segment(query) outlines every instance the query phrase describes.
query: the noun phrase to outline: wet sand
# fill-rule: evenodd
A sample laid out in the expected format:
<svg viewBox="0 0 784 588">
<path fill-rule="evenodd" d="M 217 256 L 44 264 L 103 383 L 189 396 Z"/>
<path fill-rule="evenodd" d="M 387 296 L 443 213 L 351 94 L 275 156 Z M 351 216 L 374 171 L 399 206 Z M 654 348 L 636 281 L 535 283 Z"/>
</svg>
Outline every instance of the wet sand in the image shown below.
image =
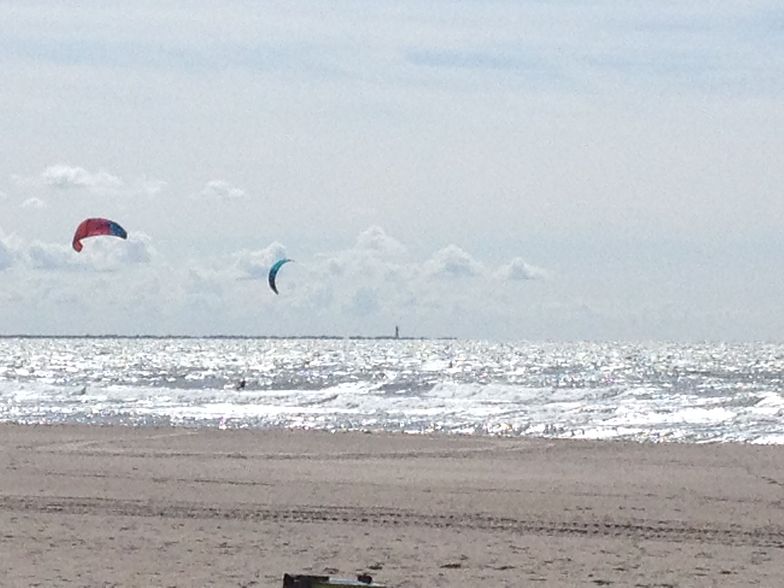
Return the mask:
<svg viewBox="0 0 784 588">
<path fill-rule="evenodd" d="M 0 585 L 169 586 L 280 586 L 283 573 L 322 573 L 345 577 L 364 571 L 390 586 L 784 586 L 784 448 L 743 445 L 644 444 L 382 434 L 101 427 L 0 425 Z"/>
</svg>

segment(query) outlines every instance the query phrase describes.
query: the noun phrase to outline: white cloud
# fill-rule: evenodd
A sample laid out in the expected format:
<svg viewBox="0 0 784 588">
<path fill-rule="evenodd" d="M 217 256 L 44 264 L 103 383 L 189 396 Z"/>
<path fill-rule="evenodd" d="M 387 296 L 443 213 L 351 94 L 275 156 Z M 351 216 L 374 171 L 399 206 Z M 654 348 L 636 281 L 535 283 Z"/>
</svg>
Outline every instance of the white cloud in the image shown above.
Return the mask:
<svg viewBox="0 0 784 588">
<path fill-rule="evenodd" d="M 149 264 L 155 256 L 155 251 L 151 246 L 151 238 L 142 232 L 130 232 L 127 240 L 122 240 L 111 237 L 96 238 L 91 241 L 79 255 L 83 256 L 92 269 L 99 271 L 110 272 L 117 271 L 128 265 L 140 265 Z"/>
<path fill-rule="evenodd" d="M 46 208 L 47 206 L 46 202 L 39 198 L 35 197 L 30 197 L 22 202 L 20 205 L 21 208 L 38 209 L 38 210 Z"/>
<path fill-rule="evenodd" d="M 342 276 L 346 270 L 349 260 L 343 256 L 338 256 L 323 254 L 319 254 L 315 256 L 316 265 L 324 271 L 327 276 Z"/>
<path fill-rule="evenodd" d="M 348 312 L 360 316 L 366 316 L 378 313 L 381 307 L 378 293 L 375 289 L 366 287 L 359 287 L 352 296 L 347 308 Z"/>
<path fill-rule="evenodd" d="M 8 268 L 15 264 L 23 255 L 24 246 L 20 239 L 14 235 L 6 235 L 0 226 L 0 271 Z"/>
<path fill-rule="evenodd" d="M 520 257 L 516 257 L 508 263 L 501 267 L 497 273 L 497 277 L 503 280 L 515 281 L 522 280 L 531 280 L 540 279 L 546 277 L 546 273 L 544 269 L 535 266 L 528 263 Z"/>
<path fill-rule="evenodd" d="M 47 270 L 76 269 L 83 265 L 70 246 L 50 243 L 34 242 L 27 248 L 26 253 L 27 259 L 32 269 Z"/>
<path fill-rule="evenodd" d="M 123 181 L 118 177 L 104 171 L 91 172 L 81 167 L 58 164 L 47 167 L 41 175 L 41 179 L 45 185 L 60 189 L 81 188 L 93 189 L 116 188 L 123 185 Z"/>
<path fill-rule="evenodd" d="M 151 245 L 151 238 L 143 233 L 136 231 L 126 240 L 121 240 L 110 237 L 93 238 L 86 241 L 84 250 L 80 253 L 74 252 L 71 246 L 53 243 L 35 242 L 25 248 L 26 258 L 30 267 L 39 270 L 92 270 L 100 272 L 112 272 L 129 265 L 142 265 L 151 263 L 156 255 L 156 251 Z"/>
<path fill-rule="evenodd" d="M 151 245 L 152 239 L 145 233 L 138 231 L 134 231 L 128 238 L 124 247 L 116 250 L 119 251 L 119 261 L 124 263 L 133 264 L 148 264 L 152 262 L 157 253 Z"/>
<path fill-rule="evenodd" d="M 330 253 L 317 254 L 315 260 L 315 269 L 325 280 L 345 275 L 355 275 L 365 282 L 371 282 L 377 279 L 388 279 L 397 274 L 406 252 L 406 247 L 397 240 L 389 236 L 381 227 L 375 225 L 367 228 L 359 233 L 352 248 Z"/>
<path fill-rule="evenodd" d="M 154 197 L 160 195 L 165 190 L 168 185 L 167 181 L 159 180 L 155 180 L 145 179 L 140 182 L 140 190 L 142 194 L 150 197 Z"/>
<path fill-rule="evenodd" d="M 266 278 L 270 267 L 275 261 L 286 257 L 286 250 L 285 246 L 277 242 L 273 242 L 265 248 L 261 250 L 251 251 L 241 251 L 235 254 L 235 267 L 243 278 L 259 279 Z"/>
<path fill-rule="evenodd" d="M 7 200 L 8 198 L 7 194 L 4 191 L 0 190 L 0 202 Z"/>
<path fill-rule="evenodd" d="M 241 199 L 246 197 L 245 191 L 223 180 L 213 180 L 208 182 L 197 196 L 205 199 L 222 200 L 232 200 Z"/>
<path fill-rule="evenodd" d="M 358 235 L 356 242 L 356 249 L 364 251 L 369 251 L 383 255 L 394 256 L 405 254 L 406 249 L 400 242 L 386 234 L 386 232 L 380 227 L 375 225 L 369 227 Z"/>
<path fill-rule="evenodd" d="M 0 235 L 0 272 L 8 268 L 13 264 L 14 258 L 13 253 L 9 246 L 5 243 L 3 238 Z"/>
<path fill-rule="evenodd" d="M 425 265 L 426 270 L 430 275 L 452 277 L 469 277 L 479 275 L 482 271 L 482 265 L 469 254 L 455 244 L 451 244 L 437 252 Z"/>
</svg>

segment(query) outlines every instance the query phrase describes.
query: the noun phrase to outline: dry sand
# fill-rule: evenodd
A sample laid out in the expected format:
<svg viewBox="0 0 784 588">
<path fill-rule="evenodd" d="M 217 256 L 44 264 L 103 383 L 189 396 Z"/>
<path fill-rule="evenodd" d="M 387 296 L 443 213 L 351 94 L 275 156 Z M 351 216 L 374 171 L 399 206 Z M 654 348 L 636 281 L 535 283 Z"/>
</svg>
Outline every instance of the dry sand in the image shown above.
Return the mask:
<svg viewBox="0 0 784 588">
<path fill-rule="evenodd" d="M 42 585 L 129 586 L 280 586 L 283 573 L 323 573 L 346 577 L 365 571 L 391 586 L 784 586 L 784 448 L 740 445 L 649 445 L 615 442 L 587 442 L 349 433 L 234 431 L 148 428 L 0 425 L 0 584 L 10 586 Z"/>
</svg>

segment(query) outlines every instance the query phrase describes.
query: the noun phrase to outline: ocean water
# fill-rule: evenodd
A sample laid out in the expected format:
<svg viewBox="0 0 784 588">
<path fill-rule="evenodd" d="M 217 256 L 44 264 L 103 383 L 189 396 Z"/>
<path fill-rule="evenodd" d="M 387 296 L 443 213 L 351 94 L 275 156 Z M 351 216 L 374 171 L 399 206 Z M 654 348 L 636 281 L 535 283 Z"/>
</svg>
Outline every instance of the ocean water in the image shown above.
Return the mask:
<svg viewBox="0 0 784 588">
<path fill-rule="evenodd" d="M 205 339 L 144 339 L 0 338 L 0 421 L 20 423 L 85 423 L 139 426 L 164 424 L 229 428 L 283 428 L 337 430 L 376 430 L 567 438 L 698 442 L 727 441 L 784 444 L 784 345 L 753 343 L 746 344 L 510 343 L 452 340 Z"/>
</svg>

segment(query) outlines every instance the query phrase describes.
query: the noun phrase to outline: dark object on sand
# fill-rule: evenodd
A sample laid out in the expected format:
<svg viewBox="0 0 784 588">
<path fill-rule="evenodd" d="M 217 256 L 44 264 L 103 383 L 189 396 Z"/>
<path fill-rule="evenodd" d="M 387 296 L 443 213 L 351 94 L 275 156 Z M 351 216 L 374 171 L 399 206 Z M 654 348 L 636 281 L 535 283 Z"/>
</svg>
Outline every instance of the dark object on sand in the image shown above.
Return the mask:
<svg viewBox="0 0 784 588">
<path fill-rule="evenodd" d="M 339 579 L 326 576 L 302 575 L 294 575 L 284 574 L 283 581 L 283 588 L 319 588 L 342 587 L 381 588 L 385 588 L 385 585 L 374 583 L 372 577 L 366 574 L 358 575 L 356 580 L 348 579 Z"/>
</svg>

